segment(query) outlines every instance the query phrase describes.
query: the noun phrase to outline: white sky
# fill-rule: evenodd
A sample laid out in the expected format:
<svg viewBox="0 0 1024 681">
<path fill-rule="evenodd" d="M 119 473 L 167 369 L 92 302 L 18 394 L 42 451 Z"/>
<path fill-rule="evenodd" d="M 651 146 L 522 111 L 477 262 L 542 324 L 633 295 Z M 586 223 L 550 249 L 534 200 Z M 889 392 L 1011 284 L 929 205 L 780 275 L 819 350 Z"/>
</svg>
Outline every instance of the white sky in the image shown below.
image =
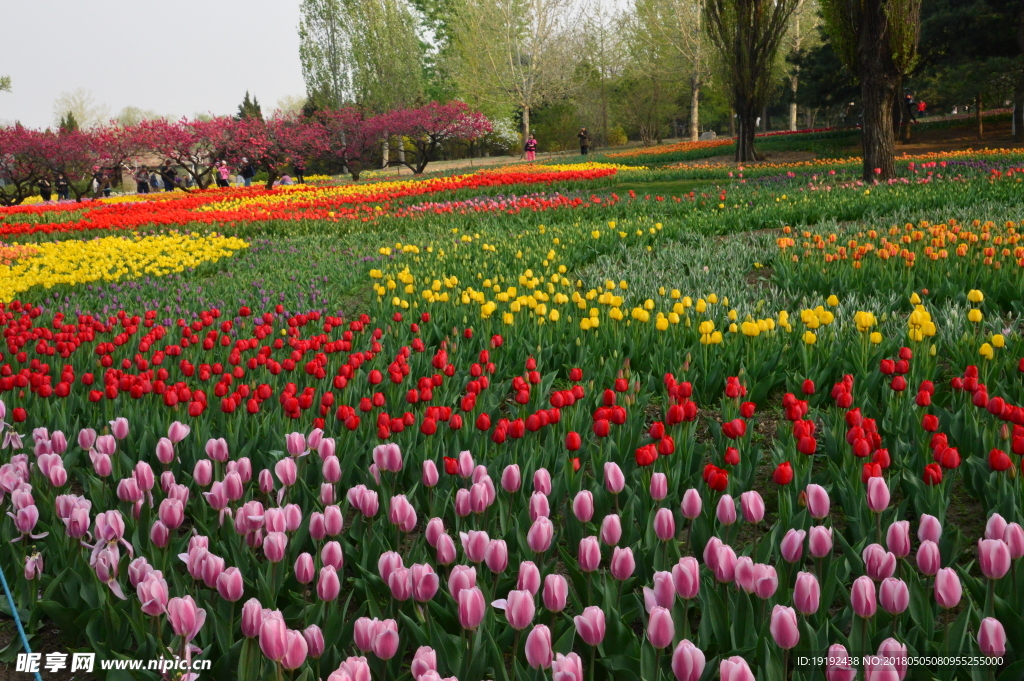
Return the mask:
<svg viewBox="0 0 1024 681">
<path fill-rule="evenodd" d="M 176 117 L 200 113 L 233 114 L 247 89 L 257 96 L 265 112 L 274 109 L 279 98 L 305 93 L 298 54 L 299 0 L 49 0 L 45 2 L 0 0 L 0 75 L 11 75 L 13 93 L 0 92 L 0 122 L 19 121 L 32 128 L 53 125 L 53 102 L 61 92 L 84 88 L 92 92 L 95 103 L 107 106 L 112 116 L 128 105 Z"/>
</svg>

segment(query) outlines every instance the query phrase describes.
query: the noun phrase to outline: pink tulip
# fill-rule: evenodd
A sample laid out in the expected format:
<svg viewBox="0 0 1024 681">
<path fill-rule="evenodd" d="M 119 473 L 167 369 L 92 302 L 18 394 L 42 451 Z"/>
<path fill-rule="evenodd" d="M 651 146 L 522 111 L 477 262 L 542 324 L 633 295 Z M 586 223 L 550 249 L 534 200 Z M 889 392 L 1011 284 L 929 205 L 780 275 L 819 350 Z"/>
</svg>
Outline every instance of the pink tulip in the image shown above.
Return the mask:
<svg viewBox="0 0 1024 681">
<path fill-rule="evenodd" d="M 456 558 L 456 548 L 453 539 L 448 534 L 443 534 L 437 539 L 436 552 L 436 559 L 439 564 L 444 565 L 450 565 Z"/>
<path fill-rule="evenodd" d="M 887 638 L 880 645 L 877 652 L 877 656 L 888 662 L 895 668 L 898 677 L 901 681 L 906 675 L 908 663 L 907 646 L 892 638 Z"/>
<path fill-rule="evenodd" d="M 438 517 L 430 519 L 427 523 L 425 531 L 425 537 L 429 545 L 436 548 L 438 538 L 445 533 L 444 523 L 442 519 Z"/>
<path fill-rule="evenodd" d="M 273 563 L 277 563 L 284 559 L 287 546 L 287 535 L 282 532 L 269 532 L 263 542 L 263 547 L 264 553 L 268 560 Z"/>
<path fill-rule="evenodd" d="M 218 578 L 224 571 L 226 564 L 224 558 L 212 554 L 208 554 L 202 564 L 202 578 L 205 585 L 209 588 L 216 588 Z"/>
<path fill-rule="evenodd" d="M 661 501 L 666 498 L 668 491 L 668 481 L 667 477 L 664 473 L 656 472 L 652 476 L 649 488 L 650 496 L 656 501 Z"/>
<path fill-rule="evenodd" d="M 1011 559 L 1016 560 L 1024 555 L 1024 529 L 1017 523 L 1009 523 L 1004 532 L 1003 540 L 1007 543 L 1010 553 Z"/>
<path fill-rule="evenodd" d="M 90 452 L 90 456 L 94 471 L 99 477 L 107 477 L 111 475 L 112 469 L 112 463 L 109 455 L 93 451 L 94 452 Z"/>
<path fill-rule="evenodd" d="M 267 468 L 260 471 L 258 478 L 258 482 L 260 490 L 263 494 L 269 494 L 273 492 L 274 488 L 273 476 Z"/>
<path fill-rule="evenodd" d="M 439 578 L 432 568 L 429 564 L 414 564 L 410 569 L 410 576 L 412 588 L 412 596 L 417 602 L 424 603 L 432 600 L 439 588 Z"/>
<path fill-rule="evenodd" d="M 600 565 L 601 557 L 600 545 L 596 537 L 591 536 L 581 539 L 578 551 L 578 563 L 581 570 L 588 573 L 596 571 Z"/>
<path fill-rule="evenodd" d="M 211 484 L 213 477 L 213 469 L 212 462 L 208 459 L 200 459 L 195 464 L 193 472 L 193 478 L 197 485 L 205 488 Z"/>
<path fill-rule="evenodd" d="M 458 467 L 458 475 L 463 478 L 469 478 L 472 476 L 475 465 L 473 457 L 469 451 L 461 451 L 457 457 Z"/>
<path fill-rule="evenodd" d="M 159 507 L 158 514 L 159 520 L 170 529 L 175 529 L 181 525 L 184 519 L 184 508 L 181 502 L 176 499 L 165 498 L 161 503 Z"/>
<path fill-rule="evenodd" d="M 635 562 L 631 548 L 622 548 L 616 547 L 613 551 L 612 557 L 610 563 L 610 571 L 612 575 L 616 580 L 623 581 L 629 578 L 633 573 L 635 569 Z"/>
<path fill-rule="evenodd" d="M 287 522 L 285 516 L 284 509 L 279 507 L 273 507 L 266 509 L 264 515 L 264 523 L 268 532 L 287 532 Z"/>
<path fill-rule="evenodd" d="M 807 502 L 807 506 L 809 513 L 812 517 L 820 520 L 825 518 L 829 515 L 830 509 L 830 499 L 828 493 L 822 486 L 815 484 L 809 484 L 805 490 Z"/>
<path fill-rule="evenodd" d="M 550 508 L 547 496 L 540 492 L 534 492 L 531 496 L 529 504 L 529 510 L 531 521 L 535 521 L 538 517 L 550 517 Z"/>
<path fill-rule="evenodd" d="M 703 673 L 706 662 L 703 652 L 687 639 L 683 639 L 676 647 L 672 656 L 672 669 L 677 681 L 699 681 Z"/>
<path fill-rule="evenodd" d="M 825 674 L 827 681 L 855 681 L 858 671 L 852 664 L 853 661 L 850 657 L 845 647 L 840 644 L 833 644 L 828 650 Z"/>
<path fill-rule="evenodd" d="M 455 565 L 449 574 L 448 583 L 449 592 L 457 603 L 460 600 L 461 591 L 476 587 L 476 571 L 474 567 L 462 565 Z"/>
<path fill-rule="evenodd" d="M 404 567 L 403 559 L 399 553 L 389 551 L 382 554 L 378 559 L 378 573 L 380 577 L 385 584 L 388 582 L 391 572 L 400 567 Z"/>
<path fill-rule="evenodd" d="M 773 596 L 778 587 L 778 578 L 777 573 L 774 567 L 770 565 L 760 564 L 755 564 L 754 581 L 754 594 L 763 600 L 767 600 Z"/>
<path fill-rule="evenodd" d="M 823 558 L 827 556 L 831 553 L 833 546 L 833 541 L 832 528 L 821 525 L 811 527 L 808 533 L 808 546 L 810 554 L 816 558 Z"/>
<path fill-rule="evenodd" d="M 700 515 L 702 508 L 702 500 L 700 494 L 696 489 L 690 488 L 684 493 L 681 505 L 681 512 L 685 518 L 692 520 Z"/>
<path fill-rule="evenodd" d="M 1003 626 L 998 620 L 988 617 L 982 620 L 978 630 L 977 639 L 978 645 L 982 653 L 989 657 L 1003 657 L 1006 652 L 1006 643 L 1007 637 Z"/>
<path fill-rule="evenodd" d="M 322 461 L 326 461 L 331 458 L 336 458 L 336 449 L 337 445 L 334 438 L 322 438 L 316 449 L 317 452 Z"/>
<path fill-rule="evenodd" d="M 315 541 L 322 541 L 327 535 L 326 524 L 324 515 L 321 512 L 315 511 L 310 514 L 309 529 L 310 537 Z"/>
<path fill-rule="evenodd" d="M 287 532 L 295 532 L 301 526 L 303 518 L 302 508 L 297 504 L 291 503 L 284 507 L 284 514 Z M 340 508 L 336 507 L 329 507 L 325 509 L 325 524 L 328 529 L 328 534 L 331 534 L 331 528 L 336 528 L 338 534 L 341 532 L 341 526 L 342 522 Z M 330 520 L 330 517 L 332 512 L 336 513 L 336 517 Z M 238 476 L 235 474 L 228 474 L 228 478 Z"/>
<path fill-rule="evenodd" d="M 781 543 L 781 552 L 783 559 L 790 563 L 796 563 L 801 559 L 803 548 L 803 543 L 806 536 L 806 531 L 802 530 L 790 529 L 784 537 Z"/>
<path fill-rule="evenodd" d="M 165 465 L 168 465 L 175 460 L 175 452 L 173 444 L 168 438 L 160 438 L 156 446 L 156 455 L 159 462 Z"/>
<path fill-rule="evenodd" d="M 455 513 L 460 517 L 467 517 L 473 511 L 472 506 L 470 489 L 461 488 L 457 490 L 455 497 Z"/>
<path fill-rule="evenodd" d="M 429 488 L 436 486 L 439 480 L 439 473 L 434 461 L 428 459 L 423 462 L 422 467 L 422 474 L 421 479 L 424 487 Z"/>
<path fill-rule="evenodd" d="M 979 539 L 978 544 L 978 559 L 982 573 L 989 579 L 995 580 L 1004 577 L 1010 568 L 1011 557 L 1008 545 L 1001 539 Z"/>
<path fill-rule="evenodd" d="M 527 591 L 515 590 L 508 593 L 507 599 L 500 599 L 493 602 L 494 607 L 505 610 L 505 615 L 510 626 L 517 631 L 521 631 L 531 624 L 535 613 L 534 595 Z"/>
<path fill-rule="evenodd" d="M 129 580 L 130 584 L 134 588 L 150 573 L 155 570 L 148 562 L 146 558 L 141 556 L 131 561 L 128 568 Z"/>
<path fill-rule="evenodd" d="M 413 678 L 418 681 L 421 676 L 429 671 L 437 671 L 437 656 L 435 651 L 431 648 L 427 646 L 420 646 L 414 655 L 411 665 L 411 671 Z"/>
<path fill-rule="evenodd" d="M 656 536 L 662 541 L 671 541 L 675 536 L 675 523 L 673 514 L 671 510 L 666 508 L 660 508 L 655 515 L 653 523 Z M 733 511 L 735 514 L 735 507 Z"/>
<path fill-rule="evenodd" d="M 169 427 L 168 432 L 168 438 L 174 443 L 180 442 L 188 436 L 191 430 L 190 426 L 181 423 L 175 420 Z"/>
<path fill-rule="evenodd" d="M 111 435 L 100 435 L 96 441 L 95 449 L 101 454 L 108 456 L 113 456 L 117 449 L 117 440 Z"/>
<path fill-rule="evenodd" d="M 326 534 L 333 537 L 339 535 L 343 529 L 343 518 L 340 507 L 336 505 L 330 505 L 325 508 L 324 513 L 324 530 Z M 299 516 L 301 519 L 301 511 L 299 511 Z"/>
<path fill-rule="evenodd" d="M 167 615 L 175 634 L 181 637 L 183 641 L 188 642 L 195 638 L 205 621 L 206 617 L 206 611 L 198 607 L 191 596 L 172 598 L 167 602 Z"/>
<path fill-rule="evenodd" d="M 321 468 L 323 477 L 326 483 L 336 483 L 340 480 L 342 471 L 341 468 L 340 461 L 337 456 L 333 456 L 324 460 Z"/>
<path fill-rule="evenodd" d="M 338 671 L 334 672 L 328 677 L 328 681 L 371 681 L 371 673 L 369 665 L 364 657 L 350 657 L 340 664 Z"/>
<path fill-rule="evenodd" d="M 796 612 L 793 608 L 780 605 L 775 605 L 772 612 L 770 622 L 770 632 L 776 644 L 781 648 L 788 650 L 799 644 L 800 636 Z"/>
<path fill-rule="evenodd" d="M 475 630 L 480 624 L 484 618 L 486 605 L 483 594 L 479 588 L 471 587 L 460 590 L 458 597 L 458 611 L 460 624 L 464 629 Z"/>
<path fill-rule="evenodd" d="M 741 494 L 740 499 L 741 508 L 745 521 L 749 523 L 760 523 L 763 519 L 765 511 L 765 505 L 763 499 L 759 493 L 755 491 L 749 491 Z"/>
<path fill-rule="evenodd" d="M 645 609 L 649 612 L 653 607 L 658 606 L 671 610 L 675 602 L 676 593 L 671 573 L 663 571 L 654 572 L 653 581 L 653 588 L 644 587 Z"/>
<path fill-rule="evenodd" d="M 549 549 L 552 541 L 554 531 L 554 527 L 551 521 L 545 517 L 539 517 L 531 526 L 527 535 L 527 543 L 531 550 L 536 553 L 544 553 Z"/>
<path fill-rule="evenodd" d="M 361 617 L 354 622 L 353 636 L 353 640 L 357 648 L 363 652 L 368 652 L 372 651 L 374 638 L 376 637 L 379 620 L 375 618 Z"/>
<path fill-rule="evenodd" d="M 484 560 L 489 570 L 495 574 L 503 572 L 507 568 L 508 562 L 508 552 L 505 540 L 490 540 L 485 551 Z"/>
<path fill-rule="evenodd" d="M 616 514 L 607 514 L 602 521 L 600 536 L 601 542 L 609 546 L 615 546 L 620 541 L 622 533 L 622 529 L 620 517 Z"/>
<path fill-rule="evenodd" d="M 166 612 L 169 599 L 168 586 L 160 571 L 151 571 L 137 586 L 137 593 L 143 613 L 150 616 L 160 616 Z"/>
<path fill-rule="evenodd" d="M 169 494 L 171 489 L 175 487 L 175 477 L 173 472 L 169 470 L 161 472 L 160 479 L 160 487 L 164 492 Z"/>
<path fill-rule="evenodd" d="M 820 603 L 820 586 L 815 574 L 802 571 L 798 573 L 795 585 L 793 598 L 796 609 L 805 615 L 810 615 L 814 614 L 818 611 Z"/>
<path fill-rule="evenodd" d="M 325 565 L 320 571 L 317 586 L 317 596 L 322 601 L 334 601 L 338 596 L 341 588 L 336 569 L 330 565 Z"/>
<path fill-rule="evenodd" d="M 255 598 L 251 598 L 244 605 L 242 609 L 241 622 L 241 630 L 244 636 L 250 638 L 257 637 L 260 633 L 263 620 L 263 608 L 259 601 Z"/>
<path fill-rule="evenodd" d="M 236 567 L 229 567 L 218 575 L 216 582 L 217 591 L 224 600 L 231 602 L 237 602 L 243 596 L 244 590 L 244 582 L 241 571 Z"/>
<path fill-rule="evenodd" d="M 551 634 L 547 626 L 543 625 L 536 625 L 531 631 L 527 638 L 525 646 L 525 652 L 527 661 L 531 668 L 536 669 L 546 669 L 550 667 L 553 661 Z"/>
<path fill-rule="evenodd" d="M 373 640 L 372 650 L 375 656 L 382 660 L 388 660 L 394 657 L 397 652 L 400 642 L 396 620 L 385 620 L 378 624 L 376 634 Z"/>
<path fill-rule="evenodd" d="M 658 606 L 651 608 L 647 629 L 647 637 L 653 647 L 657 649 L 662 649 L 671 645 L 673 641 L 675 631 L 671 612 L 665 608 Z"/>
<path fill-rule="evenodd" d="M 166 548 L 169 542 L 170 536 L 170 530 L 159 520 L 152 525 L 150 533 L 150 540 L 157 548 Z M 85 523 L 87 526 L 87 517 Z M 71 531 L 69 526 L 69 533 Z"/>
<path fill-rule="evenodd" d="M 606 462 L 604 465 L 604 483 L 607 490 L 613 494 L 618 494 L 624 489 L 625 483 L 625 478 L 618 464 L 613 462 Z"/>
<path fill-rule="evenodd" d="M 401 567 L 394 570 L 389 577 L 388 584 L 394 599 L 401 602 L 407 601 L 412 597 L 413 587 L 411 576 L 411 571 L 407 568 Z"/>
<path fill-rule="evenodd" d="M 603 641 L 606 631 L 606 624 L 605 615 L 602 609 L 596 606 L 589 606 L 584 609 L 582 614 L 574 618 L 576 630 L 585 643 L 591 646 L 597 646 Z"/>
<path fill-rule="evenodd" d="M 934 589 L 935 599 L 939 606 L 945 609 L 950 609 L 954 608 L 959 604 L 962 594 L 962 586 L 956 571 L 952 568 L 942 568 L 935 574 Z"/>
<path fill-rule="evenodd" d="M 389 513 L 389 521 L 403 532 L 409 533 L 415 528 L 417 521 L 417 515 L 415 510 L 405 495 L 396 495 L 391 498 Z"/>
<path fill-rule="evenodd" d="M 878 544 L 870 544 L 863 549 L 862 557 L 867 575 L 876 581 L 881 581 L 892 576 L 895 571 L 896 565 L 896 556 Z"/>
<path fill-rule="evenodd" d="M 737 517 L 735 501 L 729 494 L 722 494 L 717 505 L 716 514 L 718 521 L 722 524 L 728 526 L 736 522 Z"/>
<path fill-rule="evenodd" d="M 129 433 L 129 424 L 126 418 L 122 417 L 119 417 L 109 422 L 112 434 L 116 439 L 121 440 L 125 439 Z"/>
<path fill-rule="evenodd" d="M 904 558 L 908 556 L 911 550 L 910 533 L 910 525 L 909 521 L 904 520 L 892 523 L 887 530 L 886 541 L 886 545 L 890 552 L 898 559 Z"/>
<path fill-rule="evenodd" d="M 734 580 L 737 585 L 748 593 L 753 593 L 754 589 L 754 564 L 752 559 L 748 556 L 740 556 L 737 559 L 734 571 Z"/>
<path fill-rule="evenodd" d="M 941 557 L 939 549 L 936 543 L 931 540 L 925 540 L 921 542 L 917 552 L 916 560 L 919 570 L 927 576 L 933 576 L 937 573 L 941 566 Z"/>
<path fill-rule="evenodd" d="M 890 498 L 890 492 L 884 478 L 880 477 L 870 477 L 867 482 L 867 503 L 870 510 L 876 513 L 881 513 L 889 506 Z"/>
<path fill-rule="evenodd" d="M 713 573 L 717 564 L 718 556 L 718 550 L 724 543 L 717 537 L 711 537 L 705 546 L 703 553 L 703 562 Z"/>
<path fill-rule="evenodd" d="M 531 561 L 521 561 L 517 577 L 517 589 L 522 590 L 526 590 L 535 596 L 540 589 L 541 579 L 538 567 Z"/>
<path fill-rule="evenodd" d="M 550 495 L 552 486 L 551 477 L 550 473 L 545 468 L 541 468 L 534 472 L 533 483 L 534 491 L 546 495 Z"/>
<path fill-rule="evenodd" d="M 699 566 L 695 558 L 688 556 L 680 559 L 678 563 L 672 568 L 672 573 L 674 585 L 678 596 L 685 600 L 696 598 L 699 592 L 700 583 Z"/>
<path fill-rule="evenodd" d="M 584 678 L 581 658 L 575 653 L 569 653 L 568 655 L 556 654 L 552 663 L 552 681 L 584 681 Z"/>
<path fill-rule="evenodd" d="M 856 578 L 851 589 L 851 602 L 855 614 L 863 618 L 870 618 L 875 614 L 877 606 L 876 599 L 876 590 L 874 582 L 867 575 Z"/>
<path fill-rule="evenodd" d="M 574 515 L 579 521 L 584 523 L 588 522 L 592 519 L 594 512 L 594 503 L 593 494 L 588 490 L 582 490 L 575 496 L 572 506 Z"/>
<path fill-rule="evenodd" d="M 285 435 L 286 443 L 286 449 L 290 457 L 299 457 L 305 455 L 308 451 L 305 434 L 297 432 L 293 432 Z"/>
<path fill-rule="evenodd" d="M 910 594 L 907 584 L 902 580 L 890 577 L 883 580 L 879 588 L 878 593 L 879 601 L 885 611 L 892 615 L 900 614 L 906 610 L 909 605 Z"/>
<path fill-rule="evenodd" d="M 312 556 L 308 553 L 304 552 L 299 555 L 294 566 L 294 570 L 297 581 L 302 584 L 307 584 L 311 582 L 315 575 L 315 570 Z"/>
<path fill-rule="evenodd" d="M 518 491 L 521 485 L 521 474 L 518 464 L 511 464 L 503 470 L 501 478 L 501 485 L 503 489 L 510 494 Z"/>
<path fill-rule="evenodd" d="M 486 532 L 482 531 L 471 531 L 460 533 L 462 547 L 468 561 L 479 564 L 484 560 L 490 541 Z"/>
<path fill-rule="evenodd" d="M 307 647 L 309 656 L 315 658 L 319 658 L 323 653 L 325 649 L 325 644 L 322 631 L 317 625 L 313 624 L 302 631 L 302 636 L 305 640 Z"/>
<path fill-rule="evenodd" d="M 319 450 L 320 445 L 323 441 L 323 430 L 319 428 L 314 428 L 309 434 L 306 439 L 306 447 L 310 450 Z"/>
<path fill-rule="evenodd" d="M 927 514 L 922 514 L 919 519 L 918 537 L 920 541 L 931 541 L 937 544 L 940 540 L 942 533 L 941 525 L 938 519 L 934 516 Z"/>
<path fill-rule="evenodd" d="M 229 457 L 229 450 L 227 442 L 222 438 L 217 439 L 211 438 L 205 443 L 205 453 L 210 460 L 221 462 L 226 462 Z"/>
<path fill-rule="evenodd" d="M 274 469 L 276 475 L 279 480 L 285 487 L 289 487 L 295 484 L 297 477 L 297 468 L 294 459 L 288 458 L 283 458 L 276 463 Z"/>
<path fill-rule="evenodd" d="M 142 498 L 143 494 L 134 478 L 124 478 L 117 483 L 116 493 L 119 500 L 128 503 L 134 503 Z"/>
<path fill-rule="evenodd" d="M 544 578 L 543 597 L 544 607 L 551 612 L 560 612 L 565 608 L 568 594 L 568 583 L 565 577 L 555 574 L 549 574 Z"/>
<path fill-rule="evenodd" d="M 97 434 L 95 430 L 90 428 L 84 428 L 79 431 L 77 439 L 79 446 L 83 449 L 89 449 L 93 447 L 97 438 Z"/>
<path fill-rule="evenodd" d="M 1007 521 L 998 513 L 993 513 L 988 519 L 986 524 L 985 539 L 1000 539 L 1004 536 L 1006 528 L 1008 525 Z"/>
<path fill-rule="evenodd" d="M 720 681 L 755 681 L 755 677 L 744 658 L 738 656 L 734 656 L 729 658 L 721 660 L 719 670 Z"/>
</svg>

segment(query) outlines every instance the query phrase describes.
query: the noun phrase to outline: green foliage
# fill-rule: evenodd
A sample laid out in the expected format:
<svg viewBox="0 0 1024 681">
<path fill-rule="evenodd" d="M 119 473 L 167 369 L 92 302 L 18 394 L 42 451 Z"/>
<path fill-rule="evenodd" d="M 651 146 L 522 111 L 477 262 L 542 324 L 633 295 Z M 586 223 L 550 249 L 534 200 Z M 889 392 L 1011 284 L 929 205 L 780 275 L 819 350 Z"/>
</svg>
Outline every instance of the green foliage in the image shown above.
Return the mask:
<svg viewBox="0 0 1024 681">
<path fill-rule="evenodd" d="M 250 93 L 246 90 L 243 102 L 239 105 L 237 119 L 247 119 L 254 118 L 262 120 L 263 116 L 260 104 L 255 96 L 250 97 Z"/>
<path fill-rule="evenodd" d="M 69 111 L 65 116 L 61 118 L 58 127 L 63 132 L 73 132 L 79 130 L 79 124 L 73 112 Z"/>
<path fill-rule="evenodd" d="M 0 92 L 11 92 L 12 89 L 11 84 L 11 80 L 10 76 L 0 76 Z"/>
</svg>

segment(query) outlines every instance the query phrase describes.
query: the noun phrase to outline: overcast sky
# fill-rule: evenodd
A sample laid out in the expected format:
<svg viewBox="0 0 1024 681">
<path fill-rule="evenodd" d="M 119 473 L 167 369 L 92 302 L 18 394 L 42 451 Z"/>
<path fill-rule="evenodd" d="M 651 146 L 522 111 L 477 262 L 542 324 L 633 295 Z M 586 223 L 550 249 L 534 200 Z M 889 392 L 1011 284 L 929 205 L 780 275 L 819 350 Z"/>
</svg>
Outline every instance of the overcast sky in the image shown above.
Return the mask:
<svg viewBox="0 0 1024 681">
<path fill-rule="evenodd" d="M 257 96 L 265 111 L 272 110 L 281 97 L 302 95 L 305 91 L 298 55 L 299 0 L 53 0 L 26 2 L 0 0 L 0 75 L 11 75 L 13 93 L 0 92 L 0 122 L 19 121 L 28 126 L 45 127 L 54 123 L 53 102 L 63 92 L 83 88 L 92 92 L 95 103 L 107 106 L 112 116 L 127 105 L 177 117 L 199 113 L 229 114 L 235 111 L 247 90 Z"/>
</svg>

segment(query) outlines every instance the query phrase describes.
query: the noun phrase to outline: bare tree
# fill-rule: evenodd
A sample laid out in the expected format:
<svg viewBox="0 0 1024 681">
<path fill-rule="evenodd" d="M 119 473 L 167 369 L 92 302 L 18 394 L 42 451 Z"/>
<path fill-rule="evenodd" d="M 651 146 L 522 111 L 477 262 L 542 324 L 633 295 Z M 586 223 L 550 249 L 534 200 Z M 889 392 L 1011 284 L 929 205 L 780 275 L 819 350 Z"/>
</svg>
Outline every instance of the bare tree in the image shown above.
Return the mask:
<svg viewBox="0 0 1024 681">
<path fill-rule="evenodd" d="M 787 79 L 790 93 L 789 114 L 789 130 L 794 131 L 798 129 L 798 116 L 797 95 L 799 86 L 800 68 L 798 61 L 800 56 L 817 42 L 818 31 L 816 30 L 820 22 L 820 17 L 816 0 L 798 0 L 791 24 L 785 40 L 789 61 Z"/>
<path fill-rule="evenodd" d="M 74 118 L 82 129 L 89 129 L 105 123 L 109 118 L 109 109 L 104 105 L 95 102 L 92 92 L 84 88 L 79 88 L 70 92 L 62 92 L 54 102 L 53 107 L 54 121 L 57 126 L 69 113 L 73 114 Z"/>
<path fill-rule="evenodd" d="M 921 0 L 821 0 L 825 23 L 838 54 L 849 70 L 860 80 L 863 112 L 862 136 L 863 140 L 863 176 L 864 180 L 887 179 L 894 175 L 895 135 L 893 121 L 903 77 L 910 72 L 916 62 L 920 26 Z"/>
<path fill-rule="evenodd" d="M 453 35 L 454 58 L 450 68 L 463 93 L 499 109 L 517 108 L 522 111 L 524 139 L 530 132 L 530 114 L 533 109 L 544 102 L 568 94 L 573 84 L 570 24 L 578 24 L 581 29 L 586 9 L 574 5 L 573 0 L 464 0 L 456 13 Z"/>
<path fill-rule="evenodd" d="M 705 6 L 705 24 L 708 34 L 720 57 L 723 73 L 730 90 L 732 104 L 737 116 L 738 128 L 736 147 L 736 162 L 746 162 L 759 159 L 754 148 L 756 118 L 768 102 L 775 80 L 779 48 L 798 0 L 707 0 Z"/>
</svg>

